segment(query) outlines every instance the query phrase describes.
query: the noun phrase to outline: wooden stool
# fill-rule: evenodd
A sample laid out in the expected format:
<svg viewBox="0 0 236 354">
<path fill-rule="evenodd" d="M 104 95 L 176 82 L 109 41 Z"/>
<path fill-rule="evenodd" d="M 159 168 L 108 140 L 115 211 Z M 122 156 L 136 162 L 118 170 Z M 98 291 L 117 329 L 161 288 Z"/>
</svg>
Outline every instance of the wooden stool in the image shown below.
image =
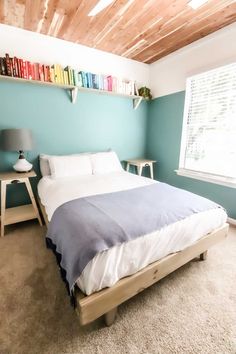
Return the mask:
<svg viewBox="0 0 236 354">
<path fill-rule="evenodd" d="M 153 163 L 157 162 L 153 160 L 143 159 L 133 159 L 131 160 L 126 160 L 127 164 L 126 170 L 129 171 L 130 165 L 133 165 L 137 167 L 138 175 L 142 176 L 142 171 L 143 167 L 149 167 L 150 171 L 150 176 L 153 180 L 154 179 L 153 170 Z"/>
</svg>

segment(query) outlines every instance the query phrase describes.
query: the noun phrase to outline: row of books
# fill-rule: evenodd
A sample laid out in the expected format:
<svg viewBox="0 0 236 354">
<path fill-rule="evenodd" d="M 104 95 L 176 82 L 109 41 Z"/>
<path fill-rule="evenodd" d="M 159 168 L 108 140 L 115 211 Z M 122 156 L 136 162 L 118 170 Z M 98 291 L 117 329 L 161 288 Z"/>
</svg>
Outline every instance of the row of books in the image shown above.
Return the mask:
<svg viewBox="0 0 236 354">
<path fill-rule="evenodd" d="M 109 91 L 130 95 L 138 95 L 137 84 L 133 81 L 121 79 L 110 75 L 96 74 L 88 72 L 75 70 L 68 66 L 64 68 L 60 64 L 55 64 L 51 66 L 38 63 L 34 63 L 15 57 L 10 57 L 8 53 L 4 57 L 0 57 L 0 75 L 8 76 L 30 80 L 34 80 L 48 82 L 65 85 L 70 85 Z"/>
<path fill-rule="evenodd" d="M 117 93 L 121 93 L 129 95 L 138 95 L 138 92 L 137 87 L 135 81 L 121 79 L 110 75 L 96 74 L 88 72 L 81 71 L 78 73 L 78 77 L 79 77 L 77 86 L 81 86 L 84 87 L 97 89 L 101 90 L 112 91 Z"/>
</svg>

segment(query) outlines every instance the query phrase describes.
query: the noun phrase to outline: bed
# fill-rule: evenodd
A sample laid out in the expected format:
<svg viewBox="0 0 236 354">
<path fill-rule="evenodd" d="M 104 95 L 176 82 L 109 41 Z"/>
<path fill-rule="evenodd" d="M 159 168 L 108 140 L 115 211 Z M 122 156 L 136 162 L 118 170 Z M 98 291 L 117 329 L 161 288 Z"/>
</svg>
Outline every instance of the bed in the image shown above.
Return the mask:
<svg viewBox="0 0 236 354">
<path fill-rule="evenodd" d="M 226 223 L 227 216 L 224 210 L 218 207 L 214 207 L 200 212 L 196 212 L 187 217 L 131 240 L 121 243 L 97 253 L 86 265 L 76 281 L 75 291 L 76 305 L 81 324 L 86 324 L 105 314 L 105 321 L 109 325 L 114 321 L 117 308 L 120 304 L 194 258 L 200 255 L 200 259 L 205 259 L 207 249 L 226 236 L 228 227 Z M 108 153 L 92 154 L 85 155 L 92 161 L 92 167 L 84 173 L 73 172 L 64 173 L 72 168 L 70 163 L 68 166 L 68 157 L 54 158 L 44 158 L 51 163 L 51 171 L 43 171 L 44 177 L 39 181 L 38 192 L 41 209 L 47 225 L 60 207 L 70 202 L 85 199 L 91 196 L 108 195 L 121 192 L 125 194 L 142 189 L 146 191 L 157 186 L 159 182 L 132 174 L 124 171 L 118 162 L 112 151 Z M 93 163 L 94 159 L 98 159 L 98 163 Z M 55 171 L 60 173 L 55 176 Z"/>
</svg>

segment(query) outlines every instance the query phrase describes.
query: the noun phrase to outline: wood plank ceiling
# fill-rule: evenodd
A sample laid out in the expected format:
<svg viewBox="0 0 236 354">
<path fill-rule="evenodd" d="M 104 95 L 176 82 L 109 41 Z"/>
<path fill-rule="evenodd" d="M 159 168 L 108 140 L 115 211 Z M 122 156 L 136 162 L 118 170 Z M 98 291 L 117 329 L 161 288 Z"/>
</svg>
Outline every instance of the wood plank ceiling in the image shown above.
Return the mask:
<svg viewBox="0 0 236 354">
<path fill-rule="evenodd" d="M 188 4 L 189 0 L 114 0 L 112 4 L 94 17 L 88 17 L 89 12 L 99 0 L 0 0 L 0 23 L 14 26 L 52 36 L 109 52 L 146 63 L 151 63 L 182 47 L 207 35 L 227 25 L 236 21 L 236 0 L 210 0 L 195 11 Z"/>
</svg>

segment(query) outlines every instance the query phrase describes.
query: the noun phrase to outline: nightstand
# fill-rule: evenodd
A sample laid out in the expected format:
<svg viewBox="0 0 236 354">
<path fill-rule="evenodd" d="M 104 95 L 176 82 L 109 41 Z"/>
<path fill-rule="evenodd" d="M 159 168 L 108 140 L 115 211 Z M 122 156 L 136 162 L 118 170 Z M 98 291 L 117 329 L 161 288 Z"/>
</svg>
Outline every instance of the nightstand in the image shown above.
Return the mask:
<svg viewBox="0 0 236 354">
<path fill-rule="evenodd" d="M 32 189 L 30 183 L 29 178 L 36 177 L 36 173 L 33 171 L 25 173 L 9 172 L 4 173 L 0 173 L 1 189 L 1 236 L 4 237 L 4 226 L 20 222 L 37 218 L 42 227 L 42 222 Z M 19 206 L 18 207 L 6 208 L 6 199 L 7 185 L 14 184 L 18 184 L 20 183 L 25 183 L 29 196 L 31 200 L 31 204 Z"/>
<path fill-rule="evenodd" d="M 150 175 L 152 179 L 154 178 L 153 173 L 153 163 L 157 162 L 153 160 L 143 159 L 133 159 L 131 160 L 126 160 L 127 164 L 126 170 L 129 171 L 130 165 L 136 166 L 137 167 L 138 175 L 142 176 L 142 171 L 143 167 L 149 167 L 150 171 Z"/>
</svg>

